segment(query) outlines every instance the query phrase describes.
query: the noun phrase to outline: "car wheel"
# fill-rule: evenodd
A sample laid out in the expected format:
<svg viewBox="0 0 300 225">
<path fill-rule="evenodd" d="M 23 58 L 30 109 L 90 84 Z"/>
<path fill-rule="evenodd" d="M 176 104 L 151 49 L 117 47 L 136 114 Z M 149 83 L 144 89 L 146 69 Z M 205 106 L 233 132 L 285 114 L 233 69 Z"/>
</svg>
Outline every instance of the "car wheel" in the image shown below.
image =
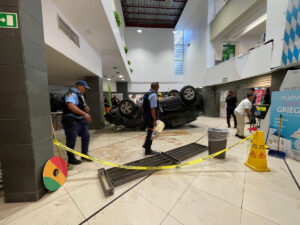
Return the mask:
<svg viewBox="0 0 300 225">
<path fill-rule="evenodd" d="M 197 97 L 196 95 L 196 91 L 194 87 L 190 86 L 186 86 L 181 89 L 180 94 L 184 102 L 189 103 L 190 103 L 195 101 Z"/>
<path fill-rule="evenodd" d="M 168 94 L 168 96 L 179 96 L 180 94 L 180 92 L 178 90 L 174 89 L 175 90 L 171 90 Z"/>
<path fill-rule="evenodd" d="M 133 116 L 136 111 L 136 106 L 134 102 L 130 100 L 122 100 L 119 104 L 119 111 L 121 115 L 127 118 Z"/>
</svg>

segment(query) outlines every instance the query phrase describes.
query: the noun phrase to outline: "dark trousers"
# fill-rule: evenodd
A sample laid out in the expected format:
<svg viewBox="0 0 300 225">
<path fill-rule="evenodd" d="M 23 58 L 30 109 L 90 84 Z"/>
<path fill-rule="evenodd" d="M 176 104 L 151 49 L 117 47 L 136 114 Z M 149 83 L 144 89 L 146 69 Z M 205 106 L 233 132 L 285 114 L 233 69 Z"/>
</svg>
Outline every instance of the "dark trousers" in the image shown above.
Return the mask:
<svg viewBox="0 0 300 225">
<path fill-rule="evenodd" d="M 62 122 L 64 129 L 66 137 L 66 146 L 72 149 L 74 149 L 76 142 L 77 135 L 81 137 L 81 149 L 83 154 L 88 154 L 88 148 L 89 144 L 90 136 L 88 129 L 87 122 L 85 119 L 77 120 L 73 120 L 63 119 Z M 75 157 L 73 153 L 67 152 L 68 158 L 69 159 L 74 159 Z"/>
<path fill-rule="evenodd" d="M 237 120 L 235 115 L 234 114 L 234 109 L 227 109 L 227 121 L 228 127 L 232 126 L 230 124 L 231 114 L 233 116 L 234 120 L 234 125 L 236 128 L 237 124 Z"/>
<path fill-rule="evenodd" d="M 153 131 L 154 127 L 153 125 L 153 121 L 152 117 L 150 113 L 144 113 L 144 117 L 145 125 L 147 129 L 147 134 L 144 145 L 142 146 L 144 147 L 146 152 L 152 151 L 151 150 L 152 142 L 151 138 Z"/>
</svg>

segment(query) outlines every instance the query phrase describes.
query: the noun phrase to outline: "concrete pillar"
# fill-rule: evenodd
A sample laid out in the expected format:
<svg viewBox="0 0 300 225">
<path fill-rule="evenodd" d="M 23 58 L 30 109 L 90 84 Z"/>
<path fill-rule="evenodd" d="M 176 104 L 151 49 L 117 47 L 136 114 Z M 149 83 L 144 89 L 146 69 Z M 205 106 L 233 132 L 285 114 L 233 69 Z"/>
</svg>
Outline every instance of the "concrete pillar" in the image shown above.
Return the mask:
<svg viewBox="0 0 300 225">
<path fill-rule="evenodd" d="M 85 79 L 88 84 L 91 88 L 91 89 L 87 91 L 86 96 L 86 101 L 90 108 L 90 114 L 92 117 L 93 121 L 89 126 L 90 129 L 99 129 L 104 128 L 104 108 L 103 87 L 103 80 L 101 77 L 95 76 L 91 76 L 89 77 L 85 77 Z"/>
<path fill-rule="evenodd" d="M 53 149 L 50 119 L 50 108 L 48 86 L 48 80 L 45 55 L 41 0 L 28 0 L 24 1 L 14 0 L 0 0 L 0 12 L 6 12 L 17 13 L 19 26 L 17 29 L 5 28 L 0 28 L 0 71 L 1 77 L 0 100 L 0 151 L 1 169 L 3 170 L 5 202 L 12 202 L 35 201 L 42 197 L 46 192 L 42 180 L 42 171 L 45 164 L 53 155 Z"/>
<path fill-rule="evenodd" d="M 116 82 L 117 89 L 117 93 L 123 93 L 123 97 L 124 99 L 128 98 L 128 83 L 126 82 Z"/>
</svg>

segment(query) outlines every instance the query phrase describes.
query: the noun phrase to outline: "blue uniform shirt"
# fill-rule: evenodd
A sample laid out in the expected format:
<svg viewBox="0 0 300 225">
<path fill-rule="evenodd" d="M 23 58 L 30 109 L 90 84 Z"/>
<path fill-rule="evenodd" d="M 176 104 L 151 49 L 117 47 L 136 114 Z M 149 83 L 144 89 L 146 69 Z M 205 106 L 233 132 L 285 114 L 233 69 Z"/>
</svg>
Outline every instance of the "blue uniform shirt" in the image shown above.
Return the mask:
<svg viewBox="0 0 300 225">
<path fill-rule="evenodd" d="M 156 90 L 150 89 L 150 92 L 155 92 L 151 94 L 150 94 L 148 98 L 150 103 L 150 108 L 156 108 L 158 107 L 157 103 L 158 97 L 155 91 Z"/>
<path fill-rule="evenodd" d="M 65 104 L 70 103 L 71 103 L 77 106 L 79 103 L 78 95 L 74 93 L 70 93 L 66 95 L 65 98 Z M 70 113 L 68 114 L 66 115 L 69 116 L 79 119 L 82 119 L 83 117 L 84 116 L 79 116 L 72 113 Z M 80 94 L 80 91 L 76 88 L 71 89 L 75 92 Z"/>
</svg>

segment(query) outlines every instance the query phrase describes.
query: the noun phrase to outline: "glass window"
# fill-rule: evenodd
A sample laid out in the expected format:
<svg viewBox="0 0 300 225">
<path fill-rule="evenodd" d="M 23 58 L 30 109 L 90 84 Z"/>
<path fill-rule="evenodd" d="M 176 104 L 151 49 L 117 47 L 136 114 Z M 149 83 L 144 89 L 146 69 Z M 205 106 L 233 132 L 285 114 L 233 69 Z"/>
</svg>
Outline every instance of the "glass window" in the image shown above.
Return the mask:
<svg viewBox="0 0 300 225">
<path fill-rule="evenodd" d="M 174 33 L 174 74 L 177 75 L 183 75 L 183 64 L 184 46 L 184 34 L 183 30 L 179 30 Z"/>
</svg>

